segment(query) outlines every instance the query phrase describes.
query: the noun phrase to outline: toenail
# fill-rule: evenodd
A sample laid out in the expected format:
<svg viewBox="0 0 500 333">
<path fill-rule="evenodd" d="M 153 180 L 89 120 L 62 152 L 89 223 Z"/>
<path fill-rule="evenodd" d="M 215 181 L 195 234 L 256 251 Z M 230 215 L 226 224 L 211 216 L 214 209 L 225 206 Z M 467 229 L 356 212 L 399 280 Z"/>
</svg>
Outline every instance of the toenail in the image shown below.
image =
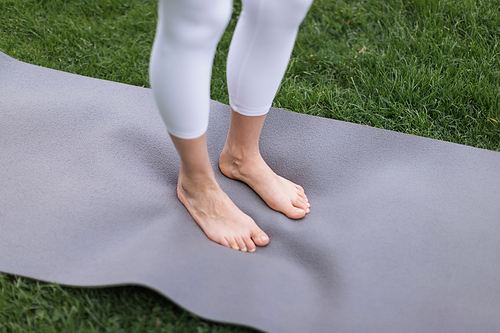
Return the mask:
<svg viewBox="0 0 500 333">
<path fill-rule="evenodd" d="M 309 207 L 308 209 L 307 207 L 306 213 L 309 213 L 310 211 Z"/>
<path fill-rule="evenodd" d="M 239 250 L 239 247 L 236 245 L 230 247 L 233 249 L 238 250 Z"/>
<path fill-rule="evenodd" d="M 248 250 L 246 248 L 242 248 L 241 250 L 242 252 L 246 252 Z"/>
<path fill-rule="evenodd" d="M 265 235 L 261 235 L 260 238 L 261 241 L 264 242 L 268 241 L 270 239 Z"/>
<path fill-rule="evenodd" d="M 249 250 L 250 253 L 252 253 L 256 251 L 256 249 L 253 249 Z"/>
<path fill-rule="evenodd" d="M 304 212 L 304 210 L 300 209 L 296 209 L 295 212 L 295 214 L 303 214 Z"/>
</svg>

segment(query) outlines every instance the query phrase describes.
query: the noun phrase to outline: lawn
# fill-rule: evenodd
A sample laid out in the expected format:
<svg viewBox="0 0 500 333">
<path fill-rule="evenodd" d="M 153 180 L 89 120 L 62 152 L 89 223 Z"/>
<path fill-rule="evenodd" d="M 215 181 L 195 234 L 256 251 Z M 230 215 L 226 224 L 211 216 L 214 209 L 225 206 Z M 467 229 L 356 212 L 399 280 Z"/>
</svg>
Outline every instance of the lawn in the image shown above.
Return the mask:
<svg viewBox="0 0 500 333">
<path fill-rule="evenodd" d="M 348 1 L 344 0 L 316 0 L 301 28 L 290 64 L 273 106 L 298 112 L 362 124 L 496 151 L 500 151 L 500 0 L 415 0 L 411 1 L 385 0 Z M 136 0 L 39 1 L 1 0 L 0 5 L 0 51 L 21 61 L 78 74 L 140 86 L 148 87 L 148 62 L 156 24 L 156 1 Z M 238 326 L 212 323 L 188 313 L 158 294 L 140 287 L 126 287 L 95 289 L 68 288 L 4 274 L 0 276 L 0 332 L 254 332 Z M 242 5 L 236 1 L 233 17 L 217 51 L 212 76 L 212 99 L 228 104 L 225 76 L 225 61 L 230 40 Z"/>
</svg>

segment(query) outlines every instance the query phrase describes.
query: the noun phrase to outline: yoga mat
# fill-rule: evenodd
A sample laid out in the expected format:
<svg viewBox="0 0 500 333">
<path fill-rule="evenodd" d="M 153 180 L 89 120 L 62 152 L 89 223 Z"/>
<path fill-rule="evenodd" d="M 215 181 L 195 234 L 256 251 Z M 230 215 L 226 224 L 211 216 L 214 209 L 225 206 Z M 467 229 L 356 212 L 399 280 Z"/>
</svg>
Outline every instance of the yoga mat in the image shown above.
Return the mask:
<svg viewBox="0 0 500 333">
<path fill-rule="evenodd" d="M 212 101 L 208 141 L 210 155 L 219 184 L 240 208 L 256 220 L 272 241 L 252 254 L 239 252 L 210 242 L 177 199 L 175 190 L 179 161 L 156 108 L 150 89 L 85 77 L 23 63 L 0 53 L 0 271 L 64 285 L 93 287 L 132 284 L 151 288 L 193 313 L 212 320 L 249 326 L 268 332 L 500 332 L 500 153 L 272 108 L 264 127 L 261 140 L 263 157 L 277 173 L 305 187 L 312 210 L 303 220 L 291 220 L 272 210 L 245 184 L 223 177 L 216 165 L 228 130 L 229 106 Z"/>
</svg>

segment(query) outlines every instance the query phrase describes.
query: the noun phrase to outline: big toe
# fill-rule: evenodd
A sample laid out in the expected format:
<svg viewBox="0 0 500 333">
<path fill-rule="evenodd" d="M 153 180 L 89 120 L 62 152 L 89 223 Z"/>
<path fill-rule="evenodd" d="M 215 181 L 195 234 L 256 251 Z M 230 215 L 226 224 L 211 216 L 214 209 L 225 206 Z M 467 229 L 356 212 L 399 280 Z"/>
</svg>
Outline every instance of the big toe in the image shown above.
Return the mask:
<svg viewBox="0 0 500 333">
<path fill-rule="evenodd" d="M 285 215 L 290 218 L 295 219 L 299 219 L 303 218 L 306 214 L 306 209 L 298 208 L 293 206 L 286 211 L 285 210 Z"/>
<path fill-rule="evenodd" d="M 269 238 L 264 232 L 260 231 L 260 232 L 254 234 L 256 235 L 252 236 L 252 239 L 257 246 L 266 246 L 269 242 Z"/>
</svg>

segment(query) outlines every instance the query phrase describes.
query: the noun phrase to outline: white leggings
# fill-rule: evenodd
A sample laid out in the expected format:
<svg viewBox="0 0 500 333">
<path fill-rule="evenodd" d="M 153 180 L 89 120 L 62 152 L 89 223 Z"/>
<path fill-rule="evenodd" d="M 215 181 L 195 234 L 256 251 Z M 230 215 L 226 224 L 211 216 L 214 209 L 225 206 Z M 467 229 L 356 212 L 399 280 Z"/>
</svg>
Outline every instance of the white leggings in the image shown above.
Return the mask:
<svg viewBox="0 0 500 333">
<path fill-rule="evenodd" d="M 210 98 L 210 86 L 212 65 L 217 45 L 228 23 L 232 13 L 232 0 L 160 0 L 158 24 L 150 62 L 150 81 L 158 108 L 170 134 L 181 139 L 193 139 L 205 134 L 208 125 Z M 286 69 L 295 41 L 299 25 L 304 18 L 313 0 L 242 0 L 243 8 L 232 39 L 227 61 L 227 80 L 231 107 L 234 111 L 247 116 L 264 116 L 270 108 Z"/>
</svg>

